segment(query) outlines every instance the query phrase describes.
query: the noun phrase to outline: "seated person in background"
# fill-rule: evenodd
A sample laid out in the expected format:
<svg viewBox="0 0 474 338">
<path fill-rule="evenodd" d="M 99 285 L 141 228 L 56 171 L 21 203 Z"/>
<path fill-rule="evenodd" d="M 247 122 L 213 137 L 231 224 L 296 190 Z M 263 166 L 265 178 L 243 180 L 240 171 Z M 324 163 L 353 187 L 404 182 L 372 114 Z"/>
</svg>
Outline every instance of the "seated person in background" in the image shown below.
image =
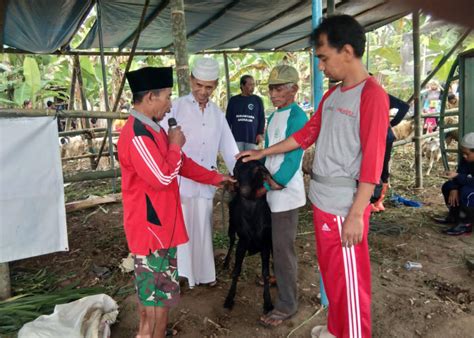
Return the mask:
<svg viewBox="0 0 474 338">
<path fill-rule="evenodd" d="M 459 165 L 457 172 L 449 172 L 445 175 L 450 179 L 442 185 L 442 191 L 446 204 L 449 209 L 449 213 L 447 217 L 443 218 L 434 218 L 438 223 L 447 224 L 452 223 L 457 224 L 452 227 L 443 231 L 446 235 L 458 235 L 472 233 L 472 223 L 474 219 L 474 131 L 465 135 L 461 142 L 462 159 Z"/>
</svg>

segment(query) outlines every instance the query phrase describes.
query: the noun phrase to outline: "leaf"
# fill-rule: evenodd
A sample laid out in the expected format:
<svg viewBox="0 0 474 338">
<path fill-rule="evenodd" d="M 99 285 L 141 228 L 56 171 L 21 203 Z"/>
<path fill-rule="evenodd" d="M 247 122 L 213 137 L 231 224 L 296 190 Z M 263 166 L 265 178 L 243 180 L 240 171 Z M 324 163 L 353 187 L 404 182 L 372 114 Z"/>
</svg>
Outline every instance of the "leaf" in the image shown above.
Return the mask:
<svg viewBox="0 0 474 338">
<path fill-rule="evenodd" d="M 89 58 L 90 57 L 82 56 L 81 55 L 80 60 L 81 69 L 83 73 L 85 72 L 88 74 L 83 74 L 84 76 L 89 75 L 95 77 L 96 75 L 94 68 Z"/>
<path fill-rule="evenodd" d="M 397 66 L 401 65 L 401 57 L 398 48 L 386 47 L 382 47 L 372 51 L 372 53 L 381 57 L 385 59 L 389 62 Z"/>
<path fill-rule="evenodd" d="M 9 105 L 16 103 L 7 99 L 3 98 L 0 97 L 0 103 L 5 103 Z"/>
<path fill-rule="evenodd" d="M 16 89 L 15 88 L 14 96 L 14 100 L 17 106 L 23 107 L 23 103 L 26 99 L 30 99 L 31 95 L 31 90 L 28 85 L 24 82 L 20 85 L 20 87 Z"/>
<path fill-rule="evenodd" d="M 38 65 L 35 59 L 31 57 L 26 57 L 23 63 L 23 72 L 25 79 L 25 84 L 29 87 L 31 98 L 34 104 L 36 94 L 41 88 L 41 77 Z"/>
</svg>

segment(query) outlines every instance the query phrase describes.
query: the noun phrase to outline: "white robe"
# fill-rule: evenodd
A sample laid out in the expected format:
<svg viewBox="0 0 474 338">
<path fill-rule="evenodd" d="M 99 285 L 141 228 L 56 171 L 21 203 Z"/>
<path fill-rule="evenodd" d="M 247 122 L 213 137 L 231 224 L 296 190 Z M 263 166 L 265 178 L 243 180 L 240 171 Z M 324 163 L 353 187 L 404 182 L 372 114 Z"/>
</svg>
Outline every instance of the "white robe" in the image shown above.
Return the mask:
<svg viewBox="0 0 474 338">
<path fill-rule="evenodd" d="M 236 161 L 234 156 L 239 152 L 234 138 L 223 113 L 216 104 L 210 101 L 202 112 L 192 94 L 174 100 L 171 111 L 162 122 L 162 126 L 167 130 L 168 126 L 167 120 L 173 116 L 181 127 L 187 141 L 183 147 L 183 152 L 189 157 L 202 166 L 211 170 L 217 168 L 217 154 L 220 153 L 224 160 L 228 171 L 232 173 Z M 179 182 L 184 218 L 189 237 L 189 242 L 178 247 L 178 272 L 180 276 L 188 278 L 189 285 L 192 287 L 197 284 L 214 282 L 216 278 L 215 274 L 214 255 L 212 247 L 212 202 L 215 192 L 215 187 L 198 183 L 181 176 Z"/>
</svg>

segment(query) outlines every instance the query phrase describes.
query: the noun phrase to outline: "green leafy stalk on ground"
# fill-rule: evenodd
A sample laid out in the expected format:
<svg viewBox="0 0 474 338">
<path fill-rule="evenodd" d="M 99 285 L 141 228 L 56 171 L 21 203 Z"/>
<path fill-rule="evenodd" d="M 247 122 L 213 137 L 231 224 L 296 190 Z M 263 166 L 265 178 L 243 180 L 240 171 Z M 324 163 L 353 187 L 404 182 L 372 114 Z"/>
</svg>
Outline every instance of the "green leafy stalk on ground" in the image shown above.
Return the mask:
<svg viewBox="0 0 474 338">
<path fill-rule="evenodd" d="M 56 305 L 66 303 L 91 295 L 104 292 L 104 288 L 100 287 L 88 288 L 77 288 L 78 282 L 70 284 L 66 287 L 60 288 L 60 283 L 71 276 L 60 278 L 50 273 L 46 269 L 42 269 L 36 272 L 23 271 L 12 274 L 12 289 L 15 296 L 0 302 L 0 335 L 16 333 L 25 323 L 33 320 L 42 315 L 52 313 Z"/>
</svg>

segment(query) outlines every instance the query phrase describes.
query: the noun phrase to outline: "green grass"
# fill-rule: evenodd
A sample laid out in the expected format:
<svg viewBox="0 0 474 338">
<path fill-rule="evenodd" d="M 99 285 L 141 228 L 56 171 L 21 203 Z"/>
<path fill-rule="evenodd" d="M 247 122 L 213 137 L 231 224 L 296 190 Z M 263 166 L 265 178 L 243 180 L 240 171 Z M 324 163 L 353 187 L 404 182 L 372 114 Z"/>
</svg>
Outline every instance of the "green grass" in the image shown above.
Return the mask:
<svg viewBox="0 0 474 338">
<path fill-rule="evenodd" d="M 26 323 L 32 321 L 44 314 L 51 314 L 57 304 L 64 304 L 81 298 L 86 296 L 103 292 L 104 288 L 77 288 L 77 283 L 69 285 L 63 288 L 58 287 L 63 280 L 72 276 L 60 278 L 50 273 L 45 269 L 35 272 L 31 272 L 25 271 L 12 274 L 12 288 L 14 296 L 6 300 L 0 302 L 0 335 L 13 334 L 19 330 Z"/>
<path fill-rule="evenodd" d="M 105 180 L 100 180 L 79 182 L 75 182 L 65 187 L 65 199 L 66 203 L 85 199 L 92 195 L 97 196 L 102 196 L 114 193 L 112 187 L 112 182 L 109 178 Z M 121 192 L 121 181 L 117 179 L 116 186 L 116 193 Z"/>
<path fill-rule="evenodd" d="M 217 231 L 214 231 L 213 238 L 213 243 L 214 249 L 227 249 L 229 245 L 229 237 L 221 231 Z"/>
</svg>

